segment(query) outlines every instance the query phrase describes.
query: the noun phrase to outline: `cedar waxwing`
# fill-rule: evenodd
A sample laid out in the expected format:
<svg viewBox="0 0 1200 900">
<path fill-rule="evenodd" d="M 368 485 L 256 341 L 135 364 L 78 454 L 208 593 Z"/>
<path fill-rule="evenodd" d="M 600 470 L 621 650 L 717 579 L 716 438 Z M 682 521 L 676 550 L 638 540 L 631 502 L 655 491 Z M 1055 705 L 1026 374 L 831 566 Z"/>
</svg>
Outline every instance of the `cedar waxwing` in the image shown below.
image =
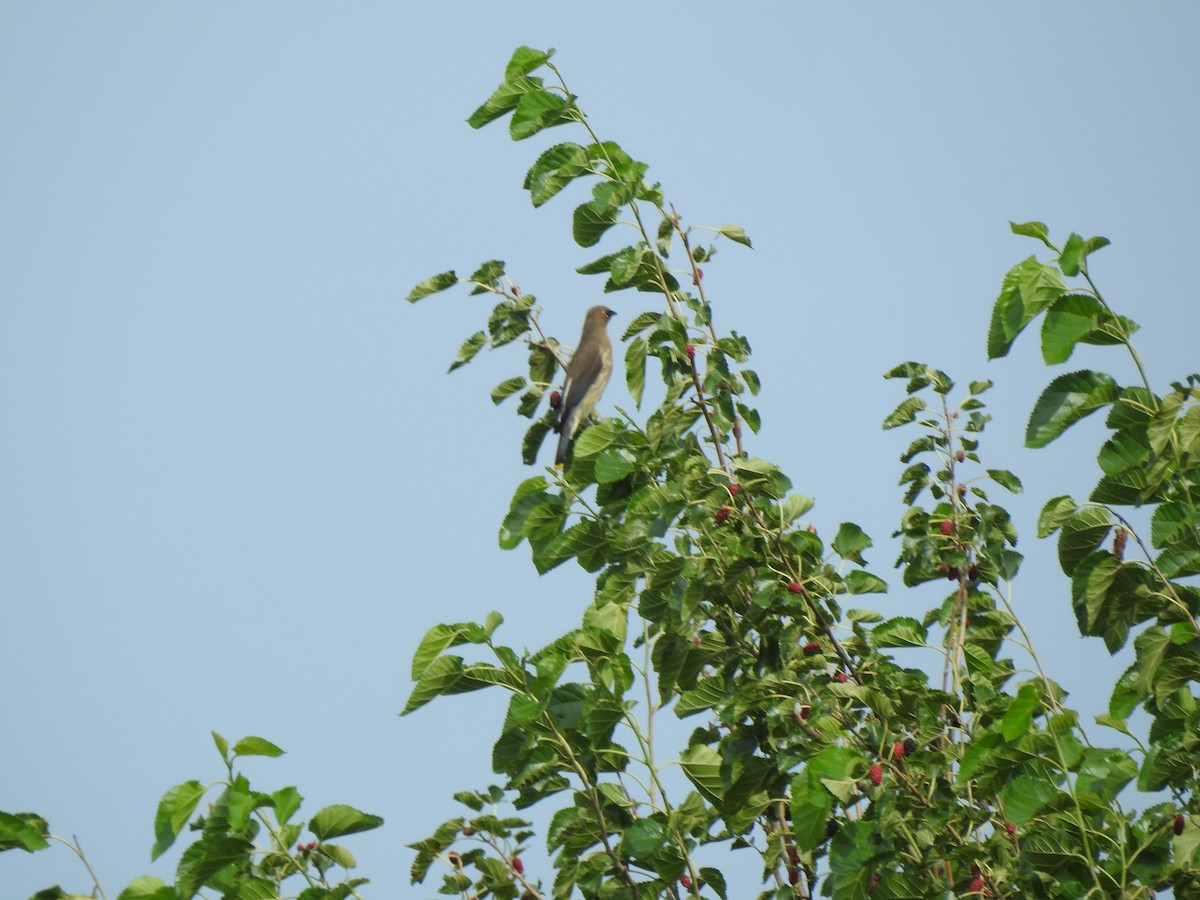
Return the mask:
<svg viewBox="0 0 1200 900">
<path fill-rule="evenodd" d="M 609 319 L 617 313 L 601 304 L 588 309 L 579 344 L 566 367 L 566 376 L 557 421 L 553 429 L 560 434 L 555 462 L 558 467 L 563 467 L 571 440 L 593 410 L 609 379 L 612 369 L 612 347 L 606 328 Z"/>
</svg>

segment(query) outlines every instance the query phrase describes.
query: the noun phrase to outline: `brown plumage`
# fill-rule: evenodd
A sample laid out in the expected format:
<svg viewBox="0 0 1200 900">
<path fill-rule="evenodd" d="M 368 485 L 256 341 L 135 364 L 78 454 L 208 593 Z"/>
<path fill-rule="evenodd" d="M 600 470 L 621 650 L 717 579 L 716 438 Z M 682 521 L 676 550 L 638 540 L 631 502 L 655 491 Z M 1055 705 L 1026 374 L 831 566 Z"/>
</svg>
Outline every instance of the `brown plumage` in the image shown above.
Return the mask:
<svg viewBox="0 0 1200 900">
<path fill-rule="evenodd" d="M 579 343 L 567 366 L 563 394 L 555 429 L 560 435 L 555 462 L 556 467 L 564 465 L 571 440 L 593 410 L 609 379 L 612 369 L 612 349 L 606 326 L 615 311 L 601 304 L 588 309 Z"/>
</svg>

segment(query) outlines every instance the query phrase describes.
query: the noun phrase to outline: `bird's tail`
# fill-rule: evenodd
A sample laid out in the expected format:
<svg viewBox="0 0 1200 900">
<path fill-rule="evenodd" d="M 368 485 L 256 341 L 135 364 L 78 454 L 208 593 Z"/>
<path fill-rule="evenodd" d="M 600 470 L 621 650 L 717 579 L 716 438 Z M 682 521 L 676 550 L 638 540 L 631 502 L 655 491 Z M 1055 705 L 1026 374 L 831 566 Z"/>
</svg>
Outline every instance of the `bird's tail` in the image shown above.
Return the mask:
<svg viewBox="0 0 1200 900">
<path fill-rule="evenodd" d="M 571 439 L 571 429 L 563 423 L 564 427 L 559 428 L 560 434 L 555 460 L 556 467 L 560 467 L 564 466 Z"/>
</svg>

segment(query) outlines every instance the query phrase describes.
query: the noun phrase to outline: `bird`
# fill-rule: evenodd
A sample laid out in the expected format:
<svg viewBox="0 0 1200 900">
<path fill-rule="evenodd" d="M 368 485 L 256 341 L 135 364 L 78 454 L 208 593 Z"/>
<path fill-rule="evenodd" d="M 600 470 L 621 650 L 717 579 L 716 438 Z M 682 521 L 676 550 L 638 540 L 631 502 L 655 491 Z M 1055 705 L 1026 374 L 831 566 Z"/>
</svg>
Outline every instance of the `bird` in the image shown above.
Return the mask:
<svg viewBox="0 0 1200 900">
<path fill-rule="evenodd" d="M 609 319 L 617 313 L 604 305 L 596 305 L 587 311 L 579 344 L 566 367 L 566 376 L 557 420 L 554 426 L 555 432 L 560 434 L 555 461 L 556 467 L 561 468 L 565 463 L 568 448 L 574 436 L 591 413 L 608 382 L 612 369 L 612 346 L 606 329 Z"/>
</svg>

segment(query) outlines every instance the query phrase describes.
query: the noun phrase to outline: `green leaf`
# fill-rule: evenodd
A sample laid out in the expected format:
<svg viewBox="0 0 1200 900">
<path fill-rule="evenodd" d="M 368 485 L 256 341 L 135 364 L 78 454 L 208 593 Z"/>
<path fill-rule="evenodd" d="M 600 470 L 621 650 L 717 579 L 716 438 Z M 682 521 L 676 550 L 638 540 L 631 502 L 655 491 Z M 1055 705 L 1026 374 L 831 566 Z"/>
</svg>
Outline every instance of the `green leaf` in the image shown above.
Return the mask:
<svg viewBox="0 0 1200 900">
<path fill-rule="evenodd" d="M 861 754 L 845 747 L 835 746 L 828 746 L 810 759 L 805 769 L 815 781 L 844 803 L 849 803 L 856 792 L 855 781 L 864 775 L 867 764 Z"/>
<path fill-rule="evenodd" d="M 1042 329 L 1042 353 L 1048 366 L 1064 362 L 1070 357 L 1077 343 L 1096 345 L 1113 345 L 1125 342 L 1138 327 L 1132 320 L 1112 314 L 1093 296 L 1081 294 L 1068 294 L 1058 299 L 1047 312 Z"/>
<path fill-rule="evenodd" d="M 1032 723 L 1033 717 L 1041 702 L 1041 696 L 1036 686 L 1027 683 L 1020 686 L 1017 696 L 1013 699 L 1001 722 L 1001 733 L 1006 741 L 1011 742 L 1024 735 L 1028 732 Z"/>
<path fill-rule="evenodd" d="M 551 416 L 546 416 L 533 422 L 522 440 L 521 453 L 522 462 L 526 465 L 534 465 L 545 438 L 552 428 Z M 501 547 L 505 549 L 512 549 L 504 544 L 502 533 Z"/>
<path fill-rule="evenodd" d="M 884 430 L 894 428 L 914 421 L 918 413 L 926 408 L 925 401 L 919 397 L 908 397 L 899 404 L 885 419 L 882 426 Z"/>
<path fill-rule="evenodd" d="M 415 302 L 424 297 L 444 290 L 457 284 L 458 280 L 456 274 L 452 269 L 431 277 L 419 283 L 411 290 L 406 299 L 410 302 Z"/>
<path fill-rule="evenodd" d="M 591 171 L 591 160 L 585 149 L 580 145 L 568 142 L 556 145 L 544 151 L 527 173 L 524 186 L 530 192 L 533 206 L 540 206 L 558 193 L 576 178 Z"/>
<path fill-rule="evenodd" d="M 505 264 L 502 260 L 490 260 L 480 265 L 468 280 L 473 286 L 469 295 L 477 295 L 486 293 L 490 290 L 501 290 L 501 280 L 504 276 Z"/>
<path fill-rule="evenodd" d="M 1050 250 L 1057 250 L 1049 241 L 1047 227 L 1044 223 L 1033 221 L 1019 224 L 1010 221 L 1010 228 L 1013 234 L 1033 237 L 1042 241 Z"/>
<path fill-rule="evenodd" d="M 987 474 L 994 482 L 1003 487 L 1012 493 L 1019 493 L 1023 491 L 1023 487 L 1019 478 L 1014 474 L 1007 470 L 993 469 L 988 469 Z"/>
<path fill-rule="evenodd" d="M 46 821 L 36 814 L 30 813 L 13 813 L 0 812 L 0 851 L 18 848 L 31 852 L 46 849 L 49 845 L 45 838 L 49 833 Z"/>
<path fill-rule="evenodd" d="M 160 801 L 155 816 L 155 831 L 156 839 L 152 852 L 152 861 L 162 855 L 174 842 L 179 833 L 186 824 L 207 789 L 197 781 L 191 780 L 168 789 Z"/>
<path fill-rule="evenodd" d="M 1044 807 L 1059 794 L 1059 790 L 1054 783 L 1039 775 L 1020 774 L 1005 784 L 1001 792 L 1005 818 L 1017 826 L 1025 825 Z"/>
<path fill-rule="evenodd" d="M 166 886 L 159 878 L 151 876 L 141 876 L 136 878 L 117 896 L 117 900 L 177 900 L 177 895 L 173 887 Z"/>
<path fill-rule="evenodd" d="M 505 74 L 506 82 L 525 75 L 547 62 L 556 53 L 553 48 L 544 51 L 524 46 L 520 46 L 515 50 L 506 67 Z"/>
<path fill-rule="evenodd" d="M 1022 330 L 1048 306 L 1066 291 L 1066 287 L 1054 268 L 1041 263 L 1031 256 L 1011 269 L 1002 282 L 1001 291 L 994 305 L 989 329 L 987 350 L 989 359 L 1005 356 Z"/>
<path fill-rule="evenodd" d="M 446 649 L 468 643 L 473 644 L 485 644 L 490 636 L 487 630 L 476 623 L 458 623 L 456 624 L 439 624 L 432 627 L 427 631 L 414 653 L 411 671 L 412 680 L 420 680 Z"/>
<path fill-rule="evenodd" d="M 1081 633 L 1085 635 L 1102 635 L 1110 624 L 1111 616 L 1107 615 L 1106 604 L 1109 591 L 1121 568 L 1121 562 L 1105 551 L 1091 553 L 1080 563 L 1072 574 L 1072 597 Z"/>
<path fill-rule="evenodd" d="M 1144 502 L 1157 499 L 1157 487 L 1151 488 L 1148 483 L 1146 470 L 1142 468 L 1133 468 L 1115 474 L 1102 477 L 1089 497 L 1092 502 L 1114 505 L 1139 505 Z"/>
<path fill-rule="evenodd" d="M 575 438 L 575 458 L 581 459 L 597 454 L 614 444 L 623 431 L 619 423 L 611 419 L 604 419 L 588 427 Z"/>
<path fill-rule="evenodd" d="M 863 550 L 872 546 L 872 540 L 860 527 L 853 523 L 844 522 L 839 525 L 838 531 L 831 544 L 832 548 L 844 559 L 853 561 L 861 565 L 865 564 L 861 554 Z"/>
<path fill-rule="evenodd" d="M 1108 238 L 1098 236 L 1085 240 L 1079 235 L 1075 233 L 1071 233 L 1059 257 L 1059 266 L 1066 275 L 1073 277 L 1081 273 L 1086 273 L 1086 259 L 1089 254 L 1109 244 Z"/>
<path fill-rule="evenodd" d="M 1170 543 L 1181 541 L 1195 546 L 1198 534 L 1197 511 L 1195 507 L 1179 500 L 1173 500 L 1161 504 L 1156 508 L 1151 520 L 1151 544 L 1157 548 L 1164 548 Z"/>
<path fill-rule="evenodd" d="M 295 787 L 285 787 L 273 793 L 271 797 L 277 820 L 281 824 L 285 824 L 300 806 L 303 799 Z"/>
<path fill-rule="evenodd" d="M 697 743 L 688 747 L 681 756 L 680 764 L 685 774 L 700 793 L 711 804 L 718 807 L 723 805 L 724 787 L 721 771 L 721 759 L 717 751 L 708 745 Z"/>
<path fill-rule="evenodd" d="M 1045 446 L 1062 434 L 1070 425 L 1097 410 L 1114 402 L 1120 391 L 1115 381 L 1109 375 L 1088 370 L 1082 370 L 1062 375 L 1052 381 L 1039 398 L 1031 415 L 1026 434 L 1026 447 L 1036 448 Z"/>
<path fill-rule="evenodd" d="M 725 225 L 717 229 L 718 232 L 731 240 L 748 247 L 752 247 L 751 241 L 747 235 L 743 227 L 734 225 Z"/>
<path fill-rule="evenodd" d="M 499 531 L 499 544 L 502 549 L 514 549 L 528 533 L 527 523 L 532 512 L 539 507 L 547 506 L 547 513 L 556 509 L 561 512 L 563 507 L 561 498 L 553 498 L 547 494 L 548 484 L 544 476 L 538 475 L 524 481 L 516 490 L 508 512 Z"/>
<path fill-rule="evenodd" d="M 471 361 L 487 343 L 487 334 L 482 330 L 477 332 L 464 341 L 460 348 L 456 359 L 447 370 L 451 372 Z"/>
<path fill-rule="evenodd" d="M 634 470 L 634 457 L 625 449 L 610 449 L 604 451 L 597 456 L 594 473 L 597 484 L 609 484 L 622 480 Z"/>
<path fill-rule="evenodd" d="M 1116 432 L 1103 446 L 1098 456 L 1099 465 L 1106 475 L 1116 475 L 1144 461 L 1150 454 L 1146 429 L 1139 425 Z"/>
<path fill-rule="evenodd" d="M 240 837 L 221 836 L 217 837 L 206 837 L 194 843 L 185 850 L 176 871 L 176 890 L 179 896 L 189 898 L 195 895 L 207 881 L 227 866 L 245 861 L 253 849 L 253 843 Z"/>
<path fill-rule="evenodd" d="M 249 736 L 238 740 L 233 747 L 234 756 L 258 756 L 277 757 L 282 755 L 286 752 L 271 742 L 259 737 Z"/>
<path fill-rule="evenodd" d="M 788 811 L 794 837 L 801 850 L 811 850 L 825 839 L 827 823 L 833 811 L 833 796 L 822 782 L 818 772 L 819 767 L 808 766 L 792 780 L 792 788 Z"/>
<path fill-rule="evenodd" d="M 379 816 L 365 813 L 346 805 L 331 805 L 317 812 L 309 822 L 309 828 L 316 837 L 322 841 L 341 836 L 370 830 L 380 827 L 385 821 Z"/>
<path fill-rule="evenodd" d="M 510 137 L 515 141 L 527 138 L 549 127 L 560 124 L 568 120 L 573 104 L 560 95 L 537 87 L 521 94 L 515 106 L 509 128 Z"/>
<path fill-rule="evenodd" d="M 896 617 L 886 621 L 876 627 L 870 632 L 871 644 L 877 648 L 896 647 L 922 647 L 927 645 L 927 634 L 925 629 L 917 619 L 909 617 Z"/>
<path fill-rule="evenodd" d="M 492 390 L 490 395 L 493 403 L 498 406 L 504 399 L 522 389 L 527 383 L 525 378 L 521 376 L 515 376 L 504 381 L 499 384 Z"/>
<path fill-rule="evenodd" d="M 1081 507 L 1064 520 L 1058 546 L 1059 563 L 1065 574 L 1072 575 L 1082 560 L 1091 554 L 1107 536 L 1113 523 L 1108 512 L 1098 507 Z"/>
<path fill-rule="evenodd" d="M 577 244 L 582 247 L 589 247 L 597 244 L 606 231 L 617 223 L 617 209 L 610 207 L 606 207 L 599 211 L 588 202 L 576 207 L 573 216 L 573 225 L 572 229 L 573 237 Z"/>
<path fill-rule="evenodd" d="M 711 888 L 721 900 L 727 900 L 728 896 L 725 878 L 722 872 L 716 868 L 708 867 L 700 867 L 699 872 L 702 884 Z"/>
<path fill-rule="evenodd" d="M 1062 526 L 1077 510 L 1078 506 L 1068 494 L 1050 499 L 1044 506 L 1039 515 L 1037 526 L 1037 537 L 1042 538 L 1050 536 Z"/>
<path fill-rule="evenodd" d="M 1063 273 L 1071 278 L 1079 274 L 1082 258 L 1083 240 L 1081 236 L 1073 232 L 1069 236 L 1059 256 L 1059 266 Z"/>
<path fill-rule="evenodd" d="M 521 98 L 529 91 L 541 90 L 542 82 L 540 78 L 532 78 L 524 76 L 509 79 L 497 87 L 490 97 L 473 112 L 466 120 L 471 127 L 478 129 L 514 109 Z"/>
<path fill-rule="evenodd" d="M 886 593 L 889 585 L 881 578 L 863 570 L 851 570 L 842 577 L 848 592 L 854 595 L 868 593 Z"/>
<path fill-rule="evenodd" d="M 621 850 L 635 857 L 643 857 L 651 855 L 662 846 L 668 837 L 664 823 L 656 818 L 642 818 L 636 820 L 624 829 L 621 839 Z"/>
<path fill-rule="evenodd" d="M 782 517 L 784 524 L 790 524 L 810 510 L 814 505 L 815 501 L 809 497 L 791 492 L 784 500 L 782 506 Z"/>
<path fill-rule="evenodd" d="M 627 387 L 638 408 L 640 408 L 645 384 L 647 347 L 645 339 L 640 336 L 630 342 L 625 353 L 625 370 Z"/>
</svg>

